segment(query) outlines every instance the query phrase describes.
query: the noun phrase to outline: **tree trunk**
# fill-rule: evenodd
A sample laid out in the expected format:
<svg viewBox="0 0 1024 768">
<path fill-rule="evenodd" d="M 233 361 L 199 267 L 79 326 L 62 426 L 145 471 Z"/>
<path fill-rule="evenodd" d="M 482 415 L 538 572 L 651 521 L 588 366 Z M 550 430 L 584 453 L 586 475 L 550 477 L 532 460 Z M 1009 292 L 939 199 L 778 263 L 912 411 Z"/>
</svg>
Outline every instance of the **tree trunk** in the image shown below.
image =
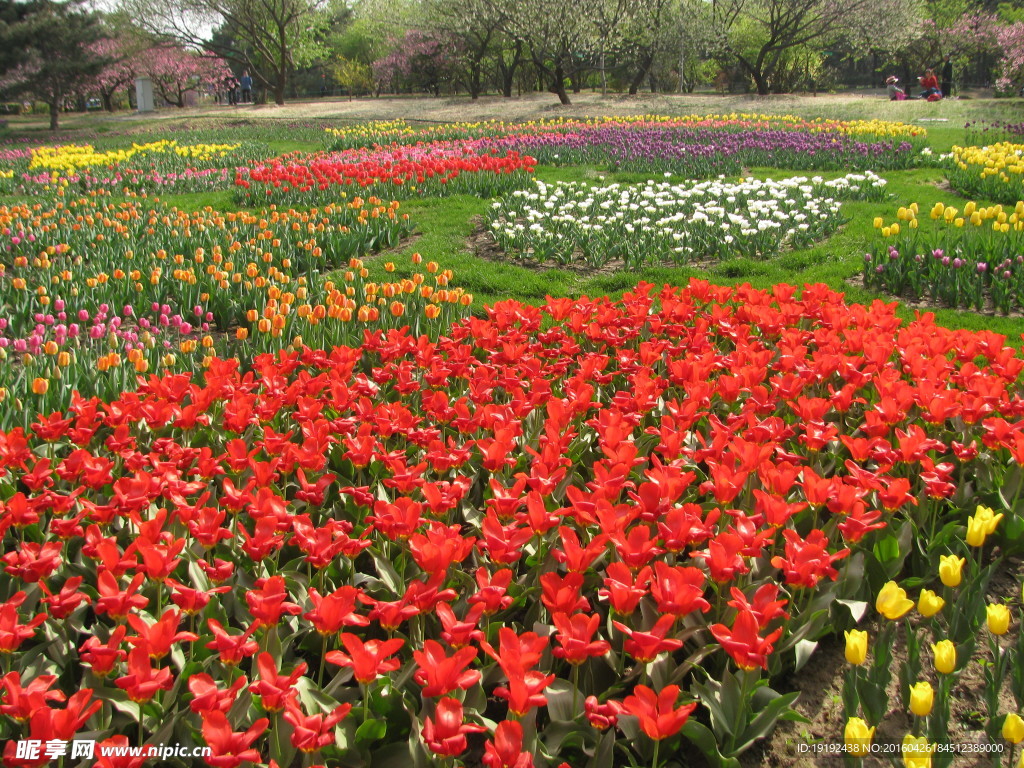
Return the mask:
<svg viewBox="0 0 1024 768">
<path fill-rule="evenodd" d="M 105 90 L 101 90 L 102 105 L 104 110 L 108 112 L 113 112 L 114 110 L 112 98 L 114 92 Z"/>
<path fill-rule="evenodd" d="M 630 83 L 628 91 L 629 95 L 636 95 L 640 86 L 646 77 L 653 63 L 653 54 L 649 53 L 643 59 L 639 70 Z"/>
<path fill-rule="evenodd" d="M 285 103 L 285 97 L 287 82 L 287 72 L 283 70 L 278 73 L 277 81 L 272 88 L 275 104 L 282 107 Z"/>
<path fill-rule="evenodd" d="M 471 100 L 477 100 L 481 92 L 481 62 L 478 58 L 470 65 L 470 74 L 467 85 Z"/>
<path fill-rule="evenodd" d="M 566 91 L 564 82 L 565 78 L 563 67 L 560 61 L 555 65 L 553 74 L 551 91 L 557 95 L 562 105 L 570 105 L 571 101 Z"/>
<path fill-rule="evenodd" d="M 501 74 L 502 82 L 502 93 L 504 98 L 511 98 L 513 87 L 515 80 L 515 73 L 521 61 L 522 49 L 522 42 L 517 42 L 515 46 L 514 53 L 512 60 L 509 64 L 505 64 L 503 56 L 499 56 L 499 70 Z"/>
<path fill-rule="evenodd" d="M 771 94 L 770 93 L 769 81 L 763 72 L 759 71 L 754 71 L 751 73 L 754 80 L 757 93 L 762 96 Z"/>
<path fill-rule="evenodd" d="M 51 99 L 49 102 L 49 111 L 50 117 L 49 130 L 56 131 L 59 129 L 59 99 Z"/>
</svg>

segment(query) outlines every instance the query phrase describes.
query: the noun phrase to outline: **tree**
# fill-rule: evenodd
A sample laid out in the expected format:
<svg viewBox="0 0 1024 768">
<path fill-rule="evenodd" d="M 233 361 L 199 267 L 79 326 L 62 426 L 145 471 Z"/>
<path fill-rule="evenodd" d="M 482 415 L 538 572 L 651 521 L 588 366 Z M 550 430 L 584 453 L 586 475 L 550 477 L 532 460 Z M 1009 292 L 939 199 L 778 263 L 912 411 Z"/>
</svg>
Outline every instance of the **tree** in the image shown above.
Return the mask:
<svg viewBox="0 0 1024 768">
<path fill-rule="evenodd" d="M 598 31 L 594 22 L 596 10 L 595 5 L 603 0 L 518 0 L 508 4 L 508 32 L 515 39 L 522 40 L 529 49 L 532 62 L 549 83 L 549 90 L 556 95 L 564 106 L 571 103 L 565 87 L 565 79 L 581 59 L 589 57 L 598 45 Z"/>
<path fill-rule="evenodd" d="M 373 91 L 375 83 L 372 68 L 368 65 L 356 60 L 340 57 L 332 62 L 331 69 L 335 82 L 345 90 L 350 100 L 353 95 L 363 95 Z"/>
<path fill-rule="evenodd" d="M 325 0 L 122 0 L 122 9 L 131 14 L 151 33 L 191 48 L 204 50 L 233 64 L 237 70 L 249 69 L 255 79 L 270 90 L 277 104 L 283 104 L 289 77 L 294 68 L 315 61 L 324 50 L 321 33 L 327 19 L 322 12 Z M 221 32 L 208 39 L 206 30 L 219 25 Z"/>
<path fill-rule="evenodd" d="M 0 81 L 0 89 L 13 93 L 28 93 L 48 103 L 50 116 L 50 129 L 56 131 L 59 126 L 59 113 L 66 100 L 82 93 L 100 72 L 108 61 L 93 48 L 103 33 L 97 14 L 82 10 L 78 2 L 57 3 L 52 0 L 34 0 L 4 14 L 10 19 L 0 33 L 0 48 L 6 49 L 17 63 L 7 69 Z"/>
<path fill-rule="evenodd" d="M 753 81 L 758 94 L 765 95 L 771 91 L 773 77 L 789 51 L 796 48 L 820 46 L 845 39 L 855 47 L 868 45 L 873 39 L 871 30 L 897 27 L 908 6 L 907 0 L 714 0 L 711 5 L 711 25 L 720 35 L 717 46 L 721 55 L 733 58 Z"/>
<path fill-rule="evenodd" d="M 1001 29 L 998 36 L 999 44 L 1002 51 L 1002 58 L 1000 62 L 1000 76 L 997 82 L 997 90 L 1003 93 L 1014 93 L 1024 85 L 1024 22 L 1016 22 Z"/>
<path fill-rule="evenodd" d="M 440 92 L 441 84 L 450 77 L 453 62 L 451 55 L 453 48 L 452 42 L 417 30 L 408 30 L 400 41 L 393 41 L 391 53 L 373 63 L 373 73 L 379 87 L 386 90 L 400 90 L 404 89 L 428 91 L 437 96 Z"/>
<path fill-rule="evenodd" d="M 500 45 L 507 19 L 505 4 L 486 0 L 425 0 L 424 6 L 425 20 L 427 27 L 458 43 L 457 49 L 460 53 L 456 63 L 472 99 L 477 99 L 482 91 L 484 62 Z"/>
<path fill-rule="evenodd" d="M 137 40 L 123 36 L 116 38 L 104 38 L 91 45 L 92 53 L 106 60 L 106 64 L 96 76 L 92 87 L 99 92 L 104 109 L 110 112 L 114 111 L 113 96 L 119 89 L 129 87 L 134 81 L 141 70 L 140 63 L 140 54 L 144 48 Z"/>
<path fill-rule="evenodd" d="M 223 59 L 186 50 L 178 46 L 157 46 L 146 51 L 143 70 L 151 79 L 156 90 L 164 100 L 180 108 L 185 106 L 187 94 L 204 88 L 211 90 L 216 89 L 232 72 Z"/>
</svg>

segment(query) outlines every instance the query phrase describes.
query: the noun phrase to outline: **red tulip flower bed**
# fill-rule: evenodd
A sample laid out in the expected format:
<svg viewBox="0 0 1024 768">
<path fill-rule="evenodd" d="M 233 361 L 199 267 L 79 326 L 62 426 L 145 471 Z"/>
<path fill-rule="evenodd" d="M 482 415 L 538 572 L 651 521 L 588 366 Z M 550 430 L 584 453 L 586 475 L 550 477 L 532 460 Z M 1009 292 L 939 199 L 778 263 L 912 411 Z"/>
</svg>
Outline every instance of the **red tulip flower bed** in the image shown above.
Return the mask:
<svg viewBox="0 0 1024 768">
<path fill-rule="evenodd" d="M 336 200 L 339 193 L 352 189 L 354 194 L 364 195 L 369 187 L 376 194 L 405 197 L 468 194 L 485 198 L 503 194 L 525 185 L 536 164 L 535 158 L 512 151 L 483 146 L 478 140 L 428 143 L 407 146 L 394 145 L 369 149 L 352 149 L 336 153 L 290 154 L 268 163 L 238 170 L 235 181 L 239 200 L 244 202 L 254 197 L 261 201 L 285 202 L 297 205 L 314 205 Z"/>
<path fill-rule="evenodd" d="M 211 746 L 210 765 L 321 763 L 329 765 L 607 766 L 654 765 L 690 740 L 712 757 L 735 757 L 791 712 L 792 696 L 772 692 L 768 680 L 805 661 L 817 638 L 858 612 L 900 565 L 896 538 L 936 536 L 967 518 L 966 479 L 992 495 L 1024 454 L 1020 376 L 1024 363 L 999 335 L 938 328 L 928 317 L 904 324 L 888 305 L 848 305 L 828 288 L 731 289 L 694 281 L 687 289 L 641 287 L 621 300 L 551 299 L 543 310 L 507 301 L 454 326 L 444 339 L 367 332 L 362 347 L 260 357 L 251 374 L 215 360 L 199 382 L 184 374 L 152 379 L 114 403 L 77 400 L 69 413 L 41 416 L 29 431 L 0 432 L 0 522 L 4 543 L 0 614 L 0 739 L 68 739 L 79 733 Z M 43 764 L 18 759 L 9 740 L 6 764 Z"/>
</svg>

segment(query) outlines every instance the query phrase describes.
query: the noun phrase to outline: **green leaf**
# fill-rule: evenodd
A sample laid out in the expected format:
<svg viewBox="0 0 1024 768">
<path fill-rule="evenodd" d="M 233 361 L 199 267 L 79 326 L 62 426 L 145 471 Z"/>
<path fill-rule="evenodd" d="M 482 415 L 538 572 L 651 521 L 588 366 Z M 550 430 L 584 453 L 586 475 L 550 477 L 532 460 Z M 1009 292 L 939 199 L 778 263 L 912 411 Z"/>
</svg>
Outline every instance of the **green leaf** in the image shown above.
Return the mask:
<svg viewBox="0 0 1024 768">
<path fill-rule="evenodd" d="M 855 623 L 859 623 L 862 619 L 869 607 L 868 601 L 841 599 L 837 599 L 835 603 L 845 606 L 849 611 Z"/>
<path fill-rule="evenodd" d="M 550 717 L 553 722 L 570 722 L 575 719 L 572 710 L 573 687 L 570 681 L 556 678 L 545 690 L 545 695 L 548 701 L 547 708 Z"/>
<path fill-rule="evenodd" d="M 364 722 L 357 728 L 355 735 L 355 741 L 360 745 L 366 745 L 382 739 L 385 735 L 387 730 L 386 721 L 372 719 Z"/>
<path fill-rule="evenodd" d="M 817 641 L 803 640 L 799 640 L 795 647 L 795 662 L 794 671 L 799 671 L 811 657 L 818 645 Z"/>
<path fill-rule="evenodd" d="M 734 756 L 741 754 L 752 746 L 755 741 L 768 735 L 782 716 L 787 715 L 786 719 L 798 720 L 804 722 L 811 722 L 789 706 L 799 697 L 798 691 L 779 696 L 766 705 L 744 730 L 738 744 L 733 751 Z"/>
<path fill-rule="evenodd" d="M 691 717 L 683 727 L 681 732 L 683 736 L 698 747 L 713 768 L 739 768 L 740 762 L 734 757 L 724 757 L 718 749 L 718 743 L 712 731 Z"/>
</svg>

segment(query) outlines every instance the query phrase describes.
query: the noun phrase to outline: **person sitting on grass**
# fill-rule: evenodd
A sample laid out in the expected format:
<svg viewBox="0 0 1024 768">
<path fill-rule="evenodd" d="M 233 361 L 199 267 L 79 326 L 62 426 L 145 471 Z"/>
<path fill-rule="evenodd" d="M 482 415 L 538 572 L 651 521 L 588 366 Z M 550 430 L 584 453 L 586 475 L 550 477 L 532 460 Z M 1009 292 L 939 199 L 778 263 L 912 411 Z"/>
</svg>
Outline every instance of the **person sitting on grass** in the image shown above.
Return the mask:
<svg viewBox="0 0 1024 768">
<path fill-rule="evenodd" d="M 900 101 L 904 100 L 907 98 L 903 89 L 898 86 L 898 78 L 895 76 L 889 76 L 886 80 L 887 89 L 889 100 Z"/>
<path fill-rule="evenodd" d="M 942 93 L 939 87 L 939 83 L 932 69 L 927 69 L 925 75 L 919 79 L 922 90 L 922 92 L 919 98 L 934 101 L 942 98 Z"/>
</svg>

